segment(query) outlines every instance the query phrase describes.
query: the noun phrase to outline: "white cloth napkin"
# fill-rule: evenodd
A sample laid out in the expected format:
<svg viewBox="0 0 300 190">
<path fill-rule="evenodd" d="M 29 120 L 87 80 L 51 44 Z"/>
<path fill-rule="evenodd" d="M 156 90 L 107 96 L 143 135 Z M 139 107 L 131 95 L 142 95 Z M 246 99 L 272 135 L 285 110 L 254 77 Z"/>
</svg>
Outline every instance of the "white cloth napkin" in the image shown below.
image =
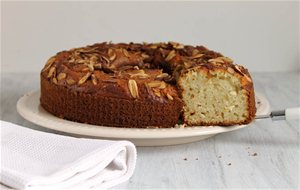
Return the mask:
<svg viewBox="0 0 300 190">
<path fill-rule="evenodd" d="M 17 189 L 44 190 L 49 189 L 105 189 L 111 187 L 127 180 L 132 176 L 135 167 L 136 159 L 136 148 L 131 142 L 125 141 L 114 141 L 76 138 L 52 134 L 33 130 L 10 123 L 1 121 L 1 183 Z"/>
</svg>

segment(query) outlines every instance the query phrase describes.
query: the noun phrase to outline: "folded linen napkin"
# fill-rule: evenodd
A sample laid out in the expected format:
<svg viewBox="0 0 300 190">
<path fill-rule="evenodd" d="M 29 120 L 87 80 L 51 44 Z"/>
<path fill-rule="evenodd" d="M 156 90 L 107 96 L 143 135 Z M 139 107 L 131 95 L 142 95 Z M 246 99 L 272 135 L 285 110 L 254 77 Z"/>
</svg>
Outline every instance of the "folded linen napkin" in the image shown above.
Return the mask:
<svg viewBox="0 0 300 190">
<path fill-rule="evenodd" d="M 76 138 L 36 131 L 7 122 L 1 121 L 1 183 L 17 189 L 41 190 L 52 189 L 103 189 L 111 187 L 127 180 L 132 176 L 135 167 L 136 159 L 136 148 L 131 142 L 125 141 L 116 141 Z"/>
</svg>

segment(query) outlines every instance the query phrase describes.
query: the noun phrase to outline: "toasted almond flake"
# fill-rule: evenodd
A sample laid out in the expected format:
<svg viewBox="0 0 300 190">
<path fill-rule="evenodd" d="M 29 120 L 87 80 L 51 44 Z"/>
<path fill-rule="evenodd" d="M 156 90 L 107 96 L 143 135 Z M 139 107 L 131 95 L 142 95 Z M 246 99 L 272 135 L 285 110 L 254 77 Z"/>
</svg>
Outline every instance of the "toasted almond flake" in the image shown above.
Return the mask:
<svg viewBox="0 0 300 190">
<path fill-rule="evenodd" d="M 220 57 L 221 59 L 227 63 L 233 63 L 233 60 L 231 58 L 227 57 Z"/>
<path fill-rule="evenodd" d="M 134 66 L 133 69 L 138 70 L 139 70 L 139 67 L 138 66 Z"/>
<path fill-rule="evenodd" d="M 161 97 L 161 93 L 157 91 L 153 93 L 155 94 L 155 95 L 159 97 Z"/>
<path fill-rule="evenodd" d="M 251 78 L 245 73 L 242 72 L 241 67 L 242 66 L 236 65 L 235 66 L 236 71 L 237 71 L 241 74 L 250 82 L 252 82 Z"/>
<path fill-rule="evenodd" d="M 233 71 L 235 70 L 230 67 L 228 67 L 227 70 L 229 73 L 234 74 L 235 72 Z"/>
<path fill-rule="evenodd" d="M 163 73 L 158 75 L 157 74 L 156 79 L 161 79 L 165 78 L 169 76 L 168 73 Z"/>
<path fill-rule="evenodd" d="M 130 57 L 129 53 L 126 49 L 122 49 L 124 55 L 129 58 Z"/>
<path fill-rule="evenodd" d="M 221 59 L 219 58 L 215 58 L 213 59 L 209 59 L 208 62 L 213 63 L 223 63 L 225 62 Z"/>
<path fill-rule="evenodd" d="M 164 50 L 160 47 L 158 49 L 164 56 Z"/>
<path fill-rule="evenodd" d="M 109 57 L 113 55 L 114 51 L 112 49 L 108 49 L 108 55 Z"/>
<path fill-rule="evenodd" d="M 42 72 L 48 70 L 52 65 L 55 61 L 56 57 L 54 55 L 53 57 L 49 58 L 43 70 L 42 71 Z"/>
<path fill-rule="evenodd" d="M 160 81 L 151 81 L 153 82 L 149 82 L 148 85 L 149 87 L 154 88 L 160 87 L 162 82 Z"/>
<path fill-rule="evenodd" d="M 168 47 L 166 43 L 162 42 L 164 43 L 159 43 L 159 46 L 163 48 L 167 48 Z"/>
<path fill-rule="evenodd" d="M 174 47 L 172 48 L 179 49 L 183 49 L 184 47 L 184 45 L 179 43 L 170 41 L 169 43 Z"/>
<path fill-rule="evenodd" d="M 194 56 L 198 54 L 199 54 L 199 50 L 198 49 L 194 49 L 192 52 L 193 57 Z"/>
<path fill-rule="evenodd" d="M 70 78 L 66 80 L 67 84 L 72 85 L 76 83 L 76 81 Z"/>
<path fill-rule="evenodd" d="M 58 82 L 56 78 L 53 78 L 52 80 L 54 84 L 58 84 Z"/>
<path fill-rule="evenodd" d="M 168 43 L 172 45 L 172 46 L 176 46 L 178 43 L 177 42 L 169 41 Z"/>
<path fill-rule="evenodd" d="M 227 62 L 223 59 L 226 57 L 217 57 L 215 60 L 215 62 L 223 63 Z"/>
<path fill-rule="evenodd" d="M 250 82 L 252 82 L 251 78 L 247 75 L 245 74 L 244 73 L 245 78 Z"/>
<path fill-rule="evenodd" d="M 137 76 L 138 78 L 143 79 L 149 78 L 149 75 L 148 74 L 145 74 Z"/>
<path fill-rule="evenodd" d="M 133 98 L 137 98 L 139 96 L 138 92 L 138 88 L 137 84 L 135 80 L 130 79 L 128 82 L 128 87 L 131 94 Z"/>
<path fill-rule="evenodd" d="M 71 55 L 69 58 L 69 62 L 75 62 L 75 58 L 74 55 Z"/>
<path fill-rule="evenodd" d="M 150 93 L 151 95 L 152 90 L 151 92 L 151 89 L 147 83 L 144 84 L 149 95 Z"/>
<path fill-rule="evenodd" d="M 83 53 L 90 52 L 94 50 L 94 48 L 90 48 L 86 47 L 85 48 L 81 48 L 76 51 Z"/>
<path fill-rule="evenodd" d="M 158 46 L 155 44 L 153 44 L 149 47 L 152 49 L 157 49 Z"/>
<path fill-rule="evenodd" d="M 192 56 L 191 59 L 196 59 L 200 58 L 205 54 L 196 54 Z"/>
<path fill-rule="evenodd" d="M 169 82 L 175 79 L 173 77 L 169 75 L 169 76 L 164 78 L 163 80 L 167 82 Z"/>
<path fill-rule="evenodd" d="M 77 56 L 81 55 L 80 54 L 79 50 L 78 52 L 76 48 L 73 53 L 73 55 Z"/>
<path fill-rule="evenodd" d="M 67 73 L 59 73 L 57 77 L 58 82 L 59 81 L 65 79 L 67 75 L 65 74 Z"/>
<path fill-rule="evenodd" d="M 94 69 L 101 69 L 102 67 L 103 66 L 99 63 L 94 65 Z"/>
<path fill-rule="evenodd" d="M 98 83 L 98 81 L 95 75 L 93 74 L 91 75 L 92 83 L 95 85 L 99 84 Z"/>
<path fill-rule="evenodd" d="M 93 65 L 97 63 L 96 61 L 91 60 L 90 59 L 89 64 Z"/>
<path fill-rule="evenodd" d="M 166 83 L 162 81 L 160 86 L 158 87 L 161 89 L 163 89 L 167 87 Z"/>
<path fill-rule="evenodd" d="M 169 100 L 173 100 L 173 97 L 169 94 L 167 93 L 166 95 Z"/>
<path fill-rule="evenodd" d="M 190 62 L 184 62 L 185 69 L 186 68 L 190 68 L 193 64 Z"/>
<path fill-rule="evenodd" d="M 151 89 L 155 92 L 160 92 L 160 89 L 158 88 L 153 88 Z"/>
<path fill-rule="evenodd" d="M 236 65 L 234 66 L 237 71 L 241 74 L 244 75 L 244 74 L 241 70 L 239 65 Z"/>
<path fill-rule="evenodd" d="M 78 62 L 76 63 L 82 64 L 87 62 L 87 60 L 81 59 L 76 61 Z"/>
<path fill-rule="evenodd" d="M 117 55 L 116 54 L 114 50 L 110 49 L 108 51 L 109 60 L 112 61 L 114 61 Z"/>
<path fill-rule="evenodd" d="M 142 53 L 141 56 L 145 59 L 149 58 L 149 55 L 148 55 L 144 53 Z"/>
<path fill-rule="evenodd" d="M 100 56 L 108 63 L 110 63 L 110 61 L 107 57 L 103 56 Z"/>
<path fill-rule="evenodd" d="M 98 58 L 96 55 L 92 55 L 94 56 L 91 56 L 90 61 L 95 62 L 99 59 Z"/>
<path fill-rule="evenodd" d="M 90 64 L 87 65 L 90 71 L 93 72 L 94 70 L 94 65 L 90 63 Z"/>
<path fill-rule="evenodd" d="M 52 66 L 49 71 L 47 77 L 48 78 L 52 77 L 52 75 L 55 75 L 56 69 L 54 66 Z"/>
<path fill-rule="evenodd" d="M 72 57 L 69 61 L 69 63 L 74 63 L 76 61 L 75 58 Z"/>
<path fill-rule="evenodd" d="M 86 80 L 90 77 L 91 73 L 89 72 L 85 74 L 78 82 L 79 86 L 80 85 L 84 83 L 85 83 Z"/>
<path fill-rule="evenodd" d="M 134 74 L 130 75 L 130 79 L 131 78 L 137 77 L 142 79 L 147 78 L 150 76 L 148 74 L 140 73 L 136 73 L 138 74 Z"/>
<path fill-rule="evenodd" d="M 173 47 L 176 49 L 184 49 L 184 45 L 183 44 L 179 44 Z"/>
<path fill-rule="evenodd" d="M 165 59 L 165 61 L 169 61 L 173 59 L 176 55 L 176 54 L 175 50 L 171 50 L 173 51 L 170 51 L 168 55 Z"/>
<path fill-rule="evenodd" d="M 113 55 L 109 57 L 110 62 L 111 61 L 114 61 L 116 57 L 116 53 L 113 54 Z"/>
</svg>

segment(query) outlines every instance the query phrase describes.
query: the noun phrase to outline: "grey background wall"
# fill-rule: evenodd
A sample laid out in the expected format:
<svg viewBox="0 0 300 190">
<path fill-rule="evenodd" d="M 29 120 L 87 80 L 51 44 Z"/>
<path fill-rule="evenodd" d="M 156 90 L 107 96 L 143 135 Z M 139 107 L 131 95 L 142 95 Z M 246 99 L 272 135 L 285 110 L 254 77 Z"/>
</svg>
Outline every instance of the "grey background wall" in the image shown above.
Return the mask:
<svg viewBox="0 0 300 190">
<path fill-rule="evenodd" d="M 236 63 L 244 65 L 252 72 L 299 70 L 300 65 L 299 58 L 299 2 L 292 2 L 141 2 L 47 2 L 1 2 L 1 72 L 19 72 L 28 71 L 39 72 L 47 58 L 59 51 L 71 48 L 104 41 L 123 42 L 135 41 L 136 42 L 177 41 L 188 44 L 202 44 L 234 59 Z"/>
</svg>

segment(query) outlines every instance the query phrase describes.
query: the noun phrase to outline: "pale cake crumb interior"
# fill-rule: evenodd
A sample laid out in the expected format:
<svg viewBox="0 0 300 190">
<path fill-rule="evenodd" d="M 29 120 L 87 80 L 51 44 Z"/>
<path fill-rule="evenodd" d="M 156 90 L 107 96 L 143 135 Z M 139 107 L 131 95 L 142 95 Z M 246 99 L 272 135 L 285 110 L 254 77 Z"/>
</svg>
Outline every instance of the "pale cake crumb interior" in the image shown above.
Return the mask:
<svg viewBox="0 0 300 190">
<path fill-rule="evenodd" d="M 183 100 L 185 104 L 184 109 L 184 116 L 190 125 L 200 123 L 198 122 L 205 123 L 231 122 L 235 122 L 235 123 L 244 121 L 248 117 L 247 98 L 246 90 L 241 89 L 241 83 L 239 78 L 225 71 L 220 70 L 216 71 L 209 71 L 209 75 L 206 71 L 197 71 L 191 70 L 188 74 L 184 75 L 181 79 L 180 85 L 183 90 Z"/>
</svg>

